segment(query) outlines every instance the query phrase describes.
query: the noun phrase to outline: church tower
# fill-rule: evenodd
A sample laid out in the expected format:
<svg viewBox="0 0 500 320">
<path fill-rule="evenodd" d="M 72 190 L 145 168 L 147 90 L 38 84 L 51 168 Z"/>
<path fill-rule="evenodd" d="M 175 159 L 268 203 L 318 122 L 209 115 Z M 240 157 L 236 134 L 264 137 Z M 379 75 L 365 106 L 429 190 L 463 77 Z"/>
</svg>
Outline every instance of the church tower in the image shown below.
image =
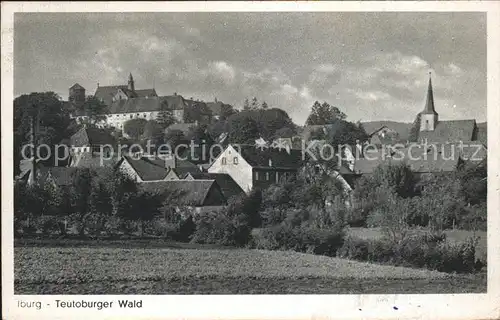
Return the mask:
<svg viewBox="0 0 500 320">
<path fill-rule="evenodd" d="M 424 109 L 420 114 L 421 118 L 420 119 L 420 131 L 434 131 L 437 125 L 438 121 L 438 113 L 435 111 L 433 94 L 431 78 L 431 74 L 429 71 L 429 81 L 426 101 Z"/>
<path fill-rule="evenodd" d="M 133 78 L 131 73 L 130 72 L 128 83 L 128 90 L 135 92 L 133 91 L 135 91 L 135 87 Z"/>
</svg>

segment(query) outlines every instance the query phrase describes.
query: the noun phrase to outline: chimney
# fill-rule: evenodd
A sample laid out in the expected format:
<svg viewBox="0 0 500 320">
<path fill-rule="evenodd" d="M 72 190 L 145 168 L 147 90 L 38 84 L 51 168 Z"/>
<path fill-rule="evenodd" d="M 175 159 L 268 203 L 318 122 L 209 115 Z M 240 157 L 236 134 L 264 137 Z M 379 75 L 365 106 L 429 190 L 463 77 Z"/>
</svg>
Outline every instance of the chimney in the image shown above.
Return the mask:
<svg viewBox="0 0 500 320">
<path fill-rule="evenodd" d="M 169 168 L 172 169 L 176 168 L 176 159 L 175 155 L 171 154 L 165 157 L 165 168 Z"/>
</svg>

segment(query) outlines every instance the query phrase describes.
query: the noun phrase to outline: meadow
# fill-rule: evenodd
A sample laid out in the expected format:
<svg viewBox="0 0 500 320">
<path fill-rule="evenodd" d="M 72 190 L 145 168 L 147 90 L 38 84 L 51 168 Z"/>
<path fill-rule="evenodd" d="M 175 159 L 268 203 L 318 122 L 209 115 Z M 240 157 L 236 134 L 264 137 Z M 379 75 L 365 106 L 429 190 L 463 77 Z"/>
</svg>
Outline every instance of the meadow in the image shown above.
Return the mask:
<svg viewBox="0 0 500 320">
<path fill-rule="evenodd" d="M 401 293 L 435 293 L 486 292 L 486 277 L 485 273 L 470 275 L 456 275 L 427 270 L 373 264 L 323 256 L 287 251 L 209 248 L 203 247 L 177 248 L 173 245 L 166 248 L 147 248 L 87 247 L 83 246 L 69 247 L 46 247 L 25 245 L 14 248 L 15 278 L 14 289 L 16 294 L 295 294 L 316 293 L 320 294 Z"/>
</svg>

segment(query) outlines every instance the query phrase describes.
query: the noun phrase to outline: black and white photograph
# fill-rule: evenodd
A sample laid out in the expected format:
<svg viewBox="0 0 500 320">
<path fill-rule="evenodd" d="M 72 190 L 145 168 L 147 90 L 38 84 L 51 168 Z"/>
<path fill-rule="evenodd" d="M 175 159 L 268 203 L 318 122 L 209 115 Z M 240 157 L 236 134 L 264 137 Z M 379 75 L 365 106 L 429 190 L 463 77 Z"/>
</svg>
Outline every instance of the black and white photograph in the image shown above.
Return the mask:
<svg viewBox="0 0 500 320">
<path fill-rule="evenodd" d="M 13 188 L 9 209 L 1 212 L 13 217 L 7 228 L 12 229 L 13 294 L 29 297 L 15 301 L 17 311 L 53 308 L 75 313 L 113 308 L 138 310 L 145 307 L 140 295 L 285 295 L 358 295 L 491 294 L 490 264 L 488 236 L 492 202 L 491 173 L 491 149 L 498 145 L 487 126 L 497 126 L 488 97 L 488 13 L 484 11 L 244 11 L 197 11 L 168 12 L 167 2 L 163 12 L 26 12 L 13 13 L 12 38 L 12 95 L 2 109 L 13 108 L 1 121 L 11 123 L 11 149 L 2 148 L 2 160 L 7 153 L 12 171 L 2 173 L 2 184 Z M 48 305 L 36 296 L 59 296 Z M 112 302 L 104 301 L 111 294 L 125 297 Z"/>
</svg>

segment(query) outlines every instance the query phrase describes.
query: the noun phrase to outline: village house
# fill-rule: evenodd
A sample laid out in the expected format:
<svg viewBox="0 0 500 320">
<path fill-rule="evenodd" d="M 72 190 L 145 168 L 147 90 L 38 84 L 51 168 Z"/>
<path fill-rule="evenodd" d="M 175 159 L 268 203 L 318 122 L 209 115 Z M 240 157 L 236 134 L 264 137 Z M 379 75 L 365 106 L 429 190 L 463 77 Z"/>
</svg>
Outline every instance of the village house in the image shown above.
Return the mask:
<svg viewBox="0 0 500 320">
<path fill-rule="evenodd" d="M 185 208 L 193 210 L 197 213 L 213 211 L 217 211 L 227 205 L 227 201 L 220 189 L 215 180 L 172 180 L 170 181 L 146 181 L 140 185 L 144 191 L 159 195 L 163 197 L 163 201 L 167 202 L 178 210 L 181 208 Z"/>
<path fill-rule="evenodd" d="M 187 174 L 200 172 L 199 167 L 190 162 L 185 160 L 175 159 L 175 157 L 170 157 L 163 159 L 153 156 L 143 156 L 137 159 L 131 156 L 123 156 L 116 166 L 120 171 L 124 173 L 137 182 L 158 181 L 164 180 L 164 181 L 184 179 Z"/>
<path fill-rule="evenodd" d="M 248 194 L 254 188 L 263 188 L 287 179 L 296 174 L 298 170 L 302 165 L 302 152 L 299 150 L 291 150 L 289 154 L 286 150 L 281 150 L 273 148 L 264 148 L 260 149 L 253 145 L 238 145 L 230 144 L 226 148 L 213 162 L 208 169 L 209 173 L 228 173 L 240 187 Z"/>
<path fill-rule="evenodd" d="M 185 180 L 215 180 L 217 184 L 220 188 L 223 195 L 228 201 L 232 198 L 237 197 L 245 193 L 243 190 L 234 180 L 229 174 L 221 173 L 211 173 L 205 172 L 193 173 L 195 172 L 186 174 Z"/>
</svg>

